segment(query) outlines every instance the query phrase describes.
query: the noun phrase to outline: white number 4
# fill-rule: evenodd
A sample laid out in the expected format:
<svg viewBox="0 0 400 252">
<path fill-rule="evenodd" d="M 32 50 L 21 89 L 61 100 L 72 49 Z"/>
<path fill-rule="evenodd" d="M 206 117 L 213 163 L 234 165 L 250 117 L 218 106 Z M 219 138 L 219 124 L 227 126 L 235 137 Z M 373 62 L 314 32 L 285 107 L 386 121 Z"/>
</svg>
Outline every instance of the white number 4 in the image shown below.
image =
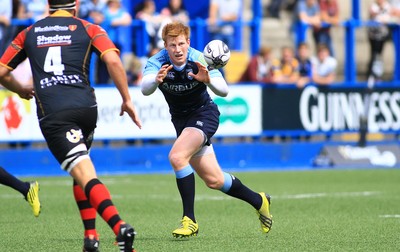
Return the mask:
<svg viewBox="0 0 400 252">
<path fill-rule="evenodd" d="M 47 52 L 44 64 L 44 71 L 47 72 L 53 72 L 55 76 L 56 75 L 63 75 L 63 70 L 64 72 L 65 68 L 64 64 L 62 64 L 61 51 L 61 46 L 56 46 L 54 47 L 49 47 L 48 52 Z"/>
</svg>

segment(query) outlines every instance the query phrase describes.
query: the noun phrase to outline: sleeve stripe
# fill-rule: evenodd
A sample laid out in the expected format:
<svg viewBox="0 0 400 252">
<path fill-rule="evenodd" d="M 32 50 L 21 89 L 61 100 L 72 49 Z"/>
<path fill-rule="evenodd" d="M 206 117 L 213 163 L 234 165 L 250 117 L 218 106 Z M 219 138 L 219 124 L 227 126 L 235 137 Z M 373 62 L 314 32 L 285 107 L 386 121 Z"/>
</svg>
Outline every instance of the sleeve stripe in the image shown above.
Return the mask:
<svg viewBox="0 0 400 252">
<path fill-rule="evenodd" d="M 119 49 L 115 48 L 112 48 L 108 49 L 102 52 L 100 56 L 100 58 L 104 57 L 102 56 L 109 52 L 112 51 L 116 51 L 119 55 L 120 50 L 119 52 Z"/>
</svg>

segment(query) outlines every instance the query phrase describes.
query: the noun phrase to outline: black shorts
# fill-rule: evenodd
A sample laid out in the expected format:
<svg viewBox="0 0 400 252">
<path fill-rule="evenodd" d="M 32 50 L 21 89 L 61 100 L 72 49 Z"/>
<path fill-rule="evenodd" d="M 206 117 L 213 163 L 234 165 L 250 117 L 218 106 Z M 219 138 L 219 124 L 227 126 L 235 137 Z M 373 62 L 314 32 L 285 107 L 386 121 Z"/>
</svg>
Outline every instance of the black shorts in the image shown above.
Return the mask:
<svg viewBox="0 0 400 252">
<path fill-rule="evenodd" d="M 50 150 L 60 164 L 64 161 L 67 154 L 75 147 L 82 143 L 84 143 L 89 151 L 92 143 L 94 130 L 96 128 L 97 116 L 97 107 L 92 107 L 90 108 L 85 108 L 66 110 L 48 115 L 40 120 L 39 122 L 42 133 Z"/>
<path fill-rule="evenodd" d="M 219 126 L 219 119 L 220 113 L 216 104 L 212 101 L 206 105 L 205 105 L 194 111 L 185 117 L 173 117 L 172 122 L 174 126 L 176 131 L 177 137 L 179 137 L 185 127 L 194 127 L 200 129 L 207 137 L 205 145 L 210 145 L 212 136 L 215 134 Z"/>
</svg>

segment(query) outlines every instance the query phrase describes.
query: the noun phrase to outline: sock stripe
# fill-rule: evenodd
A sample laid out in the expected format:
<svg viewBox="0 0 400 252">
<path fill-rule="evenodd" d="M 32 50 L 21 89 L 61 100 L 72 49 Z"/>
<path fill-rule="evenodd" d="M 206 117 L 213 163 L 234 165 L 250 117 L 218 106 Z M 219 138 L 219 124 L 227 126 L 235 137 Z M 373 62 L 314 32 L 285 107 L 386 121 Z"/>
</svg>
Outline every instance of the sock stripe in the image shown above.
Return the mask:
<svg viewBox="0 0 400 252">
<path fill-rule="evenodd" d="M 102 216 L 106 221 L 110 220 L 114 215 L 118 213 L 115 206 L 110 206 L 106 208 L 103 213 Z"/>
<path fill-rule="evenodd" d="M 193 173 L 193 168 L 189 165 L 188 165 L 182 169 L 178 171 L 175 171 L 175 174 L 177 179 L 181 179 L 184 178 Z"/>
<path fill-rule="evenodd" d="M 92 208 L 92 206 L 91 206 L 89 201 L 87 199 L 83 201 L 77 201 L 78 208 L 81 210 Z"/>
<path fill-rule="evenodd" d="M 221 191 L 225 193 L 229 191 L 232 186 L 232 183 L 233 179 L 231 174 L 224 172 L 223 171 L 224 179 L 224 183 L 222 187 L 223 188 L 220 188 Z"/>
<path fill-rule="evenodd" d="M 106 186 L 97 179 L 93 179 L 88 182 L 85 188 L 85 193 L 88 198 L 91 205 L 96 209 L 98 214 L 101 216 L 104 221 L 106 221 L 113 230 L 116 235 L 117 235 L 119 231 L 119 227 L 118 223 L 122 221 L 116 208 L 112 203 L 111 196 Z"/>
<path fill-rule="evenodd" d="M 102 201 L 99 205 L 97 210 L 100 215 L 104 215 L 103 214 L 106 209 L 107 208 L 113 205 L 110 199 L 106 199 Z"/>
<path fill-rule="evenodd" d="M 95 225 L 96 219 L 96 213 L 97 215 L 95 208 L 93 208 L 85 194 L 85 193 L 81 187 L 77 184 L 75 180 L 74 179 L 73 191 L 74 197 L 78 207 L 85 231 L 84 232 L 85 237 L 92 235 L 96 237 L 97 237 L 97 233 Z"/>
<path fill-rule="evenodd" d="M 90 193 L 94 186 L 98 185 L 99 184 L 103 184 L 97 179 L 93 179 L 89 181 L 85 187 L 85 194 L 89 199 L 88 195 L 90 195 Z"/>
<path fill-rule="evenodd" d="M 81 218 L 83 221 L 93 219 L 97 218 L 96 217 L 96 212 L 94 208 L 88 208 L 86 209 L 82 209 L 80 210 Z"/>
<path fill-rule="evenodd" d="M 87 219 L 82 221 L 84 221 L 84 224 L 85 230 L 95 230 L 95 223 L 96 219 Z"/>
<path fill-rule="evenodd" d="M 119 232 L 119 224 L 117 227 L 117 224 L 121 221 L 121 217 L 120 219 L 119 215 L 115 215 L 111 217 L 107 222 L 109 226 L 113 227 L 113 231 L 114 229 L 118 230 L 117 233 Z"/>
</svg>

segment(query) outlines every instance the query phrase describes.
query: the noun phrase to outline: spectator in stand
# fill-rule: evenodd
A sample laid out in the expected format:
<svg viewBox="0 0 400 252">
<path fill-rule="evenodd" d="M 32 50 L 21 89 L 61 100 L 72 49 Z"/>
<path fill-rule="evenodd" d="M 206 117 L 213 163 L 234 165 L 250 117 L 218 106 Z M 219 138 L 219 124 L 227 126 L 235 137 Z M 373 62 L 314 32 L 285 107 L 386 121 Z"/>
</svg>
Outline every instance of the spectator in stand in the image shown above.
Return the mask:
<svg viewBox="0 0 400 252">
<path fill-rule="evenodd" d="M 376 79 L 381 79 L 383 74 L 383 63 L 381 58 L 384 46 L 390 35 L 389 27 L 386 25 L 391 21 L 392 15 L 391 17 L 392 9 L 390 3 L 386 0 L 377 0 L 370 6 L 369 10 L 370 20 L 378 23 L 375 25 L 368 27 L 368 37 L 370 45 L 370 58 L 368 66 L 368 76 L 373 75 Z"/>
<path fill-rule="evenodd" d="M 81 8 L 83 13 L 81 14 L 83 19 L 86 15 L 86 17 L 89 21 L 99 25 L 103 23 L 105 18 L 102 12 L 106 8 L 107 2 L 107 0 L 91 0 L 90 3 L 84 4 Z"/>
<path fill-rule="evenodd" d="M 262 46 L 259 51 L 258 54 L 252 57 L 245 71 L 241 77 L 239 82 L 250 82 L 269 83 L 271 82 L 272 74 L 272 52 L 271 48 L 266 46 Z"/>
<path fill-rule="evenodd" d="M 162 30 L 165 25 L 169 23 L 176 22 L 180 22 L 186 25 L 189 23 L 189 15 L 184 6 L 182 0 L 170 0 L 167 7 L 165 7 L 161 10 L 160 15 L 162 19 L 160 27 L 158 30 L 157 38 L 161 38 L 162 36 Z M 157 48 L 160 49 L 164 47 L 164 43 L 163 43 L 162 39 L 159 39 L 157 44 Z"/>
<path fill-rule="evenodd" d="M 323 27 L 317 28 L 314 29 L 313 34 L 314 40 L 316 45 L 321 44 L 326 44 L 328 47 L 332 56 L 334 55 L 334 51 L 330 31 L 331 26 L 335 26 L 339 24 L 339 10 L 337 0 L 320 0 L 319 4 L 320 6 L 320 10 L 321 20 L 323 24 Z"/>
<path fill-rule="evenodd" d="M 315 30 L 320 28 L 321 24 L 320 10 L 319 5 L 317 0 L 299 0 L 297 3 L 296 10 L 294 11 L 293 18 L 293 22 L 291 28 L 292 33 L 294 37 L 295 38 L 296 38 L 297 30 L 297 26 L 300 22 L 306 24 L 310 26 Z"/>
<path fill-rule="evenodd" d="M 304 42 L 300 43 L 297 49 L 297 54 L 296 59 L 298 60 L 299 64 L 299 74 L 300 76 L 296 84 L 297 88 L 302 88 L 311 81 L 312 77 L 312 65 L 310 55 L 310 49 L 308 44 Z"/>
<path fill-rule="evenodd" d="M 183 0 L 169 0 L 168 6 L 163 8 L 161 11 L 161 15 L 170 22 L 174 21 L 178 21 L 186 25 L 189 21 L 189 15 L 182 1 Z"/>
<path fill-rule="evenodd" d="M 322 85 L 327 85 L 331 84 L 335 81 L 336 77 L 337 61 L 334 57 L 330 56 L 329 49 L 325 44 L 319 44 L 317 47 L 317 56 L 312 58 L 311 63 L 312 61 L 312 80 L 315 84 Z"/>
<path fill-rule="evenodd" d="M 390 0 L 389 3 L 390 3 L 392 7 L 391 14 L 396 20 L 394 21 L 399 22 L 400 20 L 399 21 L 400 16 L 400 0 Z"/>
<path fill-rule="evenodd" d="M 284 46 L 281 50 L 281 59 L 274 59 L 272 65 L 273 76 L 272 77 L 272 82 L 276 84 L 296 84 L 300 77 L 299 72 L 299 64 L 295 56 L 294 51 L 292 47 Z"/>
<path fill-rule="evenodd" d="M 297 0 L 271 0 L 265 9 L 264 16 L 274 18 L 280 18 L 280 13 L 282 9 L 288 11 L 293 11 L 294 7 L 296 6 Z"/>
<path fill-rule="evenodd" d="M 132 17 L 122 4 L 120 0 L 108 0 L 106 6 L 102 12 L 104 16 L 104 20 L 103 25 L 105 26 L 110 38 L 114 43 L 118 47 L 120 47 L 123 39 L 122 34 L 119 34 L 118 29 L 123 26 L 127 26 L 131 25 L 132 21 Z"/>
<path fill-rule="evenodd" d="M 163 21 L 163 16 L 156 12 L 156 3 L 152 0 L 145 0 L 135 7 L 136 18 L 145 22 L 147 34 L 149 35 L 151 43 L 151 48 L 148 48 L 148 51 L 155 47 L 159 47 L 159 48 L 163 46 L 162 41 L 160 34 L 160 28 Z"/>
<path fill-rule="evenodd" d="M 80 0 L 79 3 L 79 9 L 78 14 L 77 12 L 79 18 L 85 19 L 89 19 L 90 17 L 91 12 L 94 11 L 95 7 L 95 3 L 91 0 Z"/>
<path fill-rule="evenodd" d="M 118 49 L 120 49 L 123 55 L 127 49 L 123 50 L 123 46 L 124 34 L 121 27 L 129 26 L 132 22 L 132 18 L 128 11 L 122 6 L 121 0 L 108 0 L 106 5 L 102 12 L 104 19 L 100 25 L 108 32 L 109 37 L 113 42 Z M 107 70 L 106 65 L 102 60 L 98 59 L 97 62 L 98 65 L 97 70 L 97 83 L 109 83 L 110 79 L 110 76 Z"/>
<path fill-rule="evenodd" d="M 240 0 L 210 0 L 209 15 L 208 22 L 211 39 L 218 39 L 223 41 L 227 44 L 229 48 L 234 48 L 234 25 L 231 23 L 239 20 L 241 11 L 242 5 Z M 224 24 L 219 24 L 222 22 Z"/>
<path fill-rule="evenodd" d="M 27 18 L 31 18 L 35 22 L 41 19 L 42 19 L 48 15 L 48 4 L 47 0 L 21 0 L 22 5 L 23 4 L 26 11 Z"/>
<path fill-rule="evenodd" d="M 128 85 L 131 86 L 137 86 L 139 83 L 141 79 L 142 75 L 142 65 L 140 60 L 137 56 L 132 53 L 128 55 L 126 55 L 123 59 L 123 61 L 125 69 L 127 76 Z"/>
<path fill-rule="evenodd" d="M 10 33 L 10 28 L 12 13 L 12 0 L 0 0 L 1 7 L 0 10 L 0 56 L 3 54 L 10 40 L 11 39 L 9 35 Z"/>
</svg>

